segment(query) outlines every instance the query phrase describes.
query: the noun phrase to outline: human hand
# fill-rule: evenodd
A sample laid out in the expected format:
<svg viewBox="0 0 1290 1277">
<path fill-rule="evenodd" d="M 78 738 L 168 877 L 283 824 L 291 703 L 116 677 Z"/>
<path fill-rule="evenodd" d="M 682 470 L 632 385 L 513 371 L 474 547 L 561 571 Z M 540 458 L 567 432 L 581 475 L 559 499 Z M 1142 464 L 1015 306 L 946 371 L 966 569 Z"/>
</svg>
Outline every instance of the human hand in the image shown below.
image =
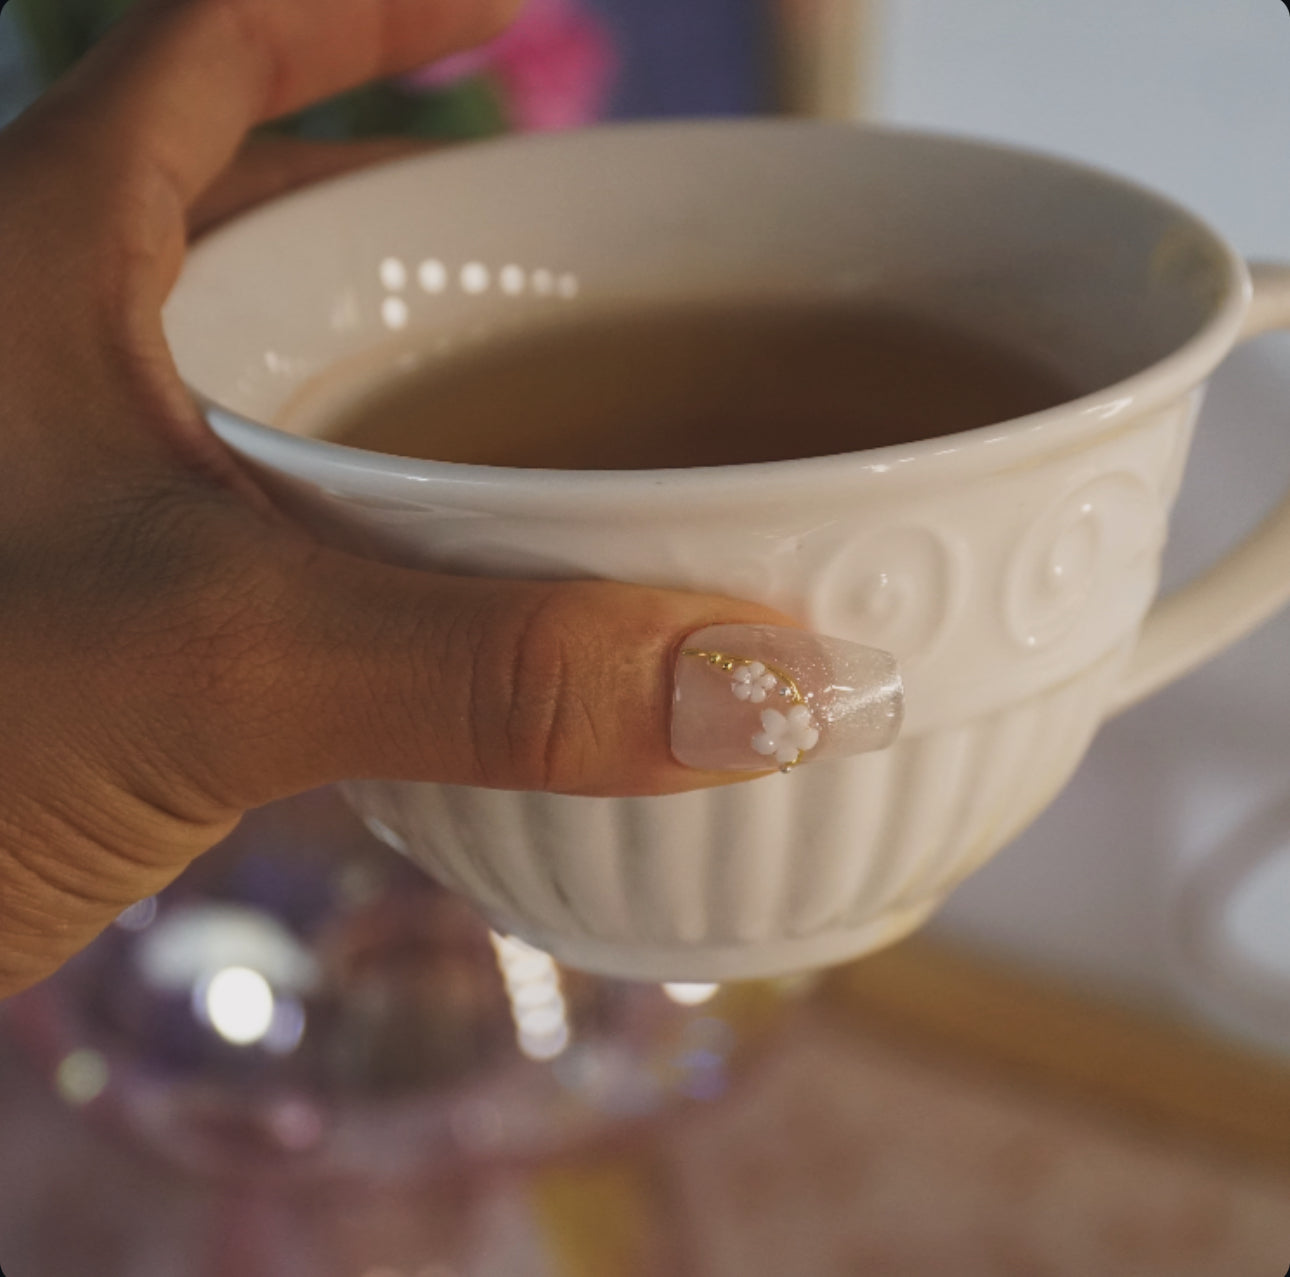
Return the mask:
<svg viewBox="0 0 1290 1277">
<path fill-rule="evenodd" d="M 159 0 L 144 5 L 0 139 L 0 245 L 5 303 L 0 336 L 0 997 L 44 977 L 134 901 L 159 889 L 232 828 L 245 809 L 341 777 L 380 776 L 595 794 L 661 793 L 715 782 L 716 775 L 680 766 L 667 746 L 673 670 L 682 639 L 711 622 L 786 622 L 752 604 L 603 583 L 507 583 L 439 576 L 372 564 L 320 545 L 279 514 L 207 427 L 180 383 L 162 333 L 159 310 L 181 267 L 188 233 L 265 194 L 407 144 L 369 143 L 359 152 L 266 146 L 229 168 L 250 127 L 368 78 L 401 71 L 491 36 L 515 6 L 508 0 Z"/>
</svg>

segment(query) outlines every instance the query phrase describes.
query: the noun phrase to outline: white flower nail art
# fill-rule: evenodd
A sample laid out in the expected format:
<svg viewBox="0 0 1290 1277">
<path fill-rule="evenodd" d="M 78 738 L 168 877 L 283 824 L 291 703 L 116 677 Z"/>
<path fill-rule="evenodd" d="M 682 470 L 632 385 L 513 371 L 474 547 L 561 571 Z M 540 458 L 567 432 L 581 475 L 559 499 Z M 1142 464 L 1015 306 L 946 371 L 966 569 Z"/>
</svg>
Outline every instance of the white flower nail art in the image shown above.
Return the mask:
<svg viewBox="0 0 1290 1277">
<path fill-rule="evenodd" d="M 671 728 L 672 753 L 680 764 L 700 769 L 762 773 L 774 769 L 788 773 L 804 762 L 886 748 L 894 742 L 902 725 L 904 694 L 898 663 L 890 653 L 789 628 L 732 624 L 710 626 L 694 633 L 679 651 L 675 674 Z"/>
<path fill-rule="evenodd" d="M 770 691 L 775 689 L 779 681 L 776 676 L 768 672 L 761 662 L 754 661 L 735 670 L 732 679 L 732 691 L 737 699 L 755 704 L 763 702 Z"/>
<path fill-rule="evenodd" d="M 773 757 L 781 767 L 792 767 L 802 754 L 815 747 L 819 739 L 819 731 L 812 718 L 809 708 L 804 704 L 795 704 L 786 713 L 773 709 L 763 710 L 761 714 L 762 731 L 753 736 L 751 743 L 753 749 L 760 754 Z"/>
<path fill-rule="evenodd" d="M 791 771 L 818 742 L 820 734 L 804 694 L 795 677 L 782 668 L 770 667 L 760 660 L 699 648 L 685 648 L 681 656 L 700 658 L 730 676 L 730 689 L 736 700 L 760 705 L 774 692 L 787 703 L 783 710 L 761 710 L 761 731 L 753 735 L 749 744 L 757 754 L 773 758 L 781 771 Z"/>
</svg>

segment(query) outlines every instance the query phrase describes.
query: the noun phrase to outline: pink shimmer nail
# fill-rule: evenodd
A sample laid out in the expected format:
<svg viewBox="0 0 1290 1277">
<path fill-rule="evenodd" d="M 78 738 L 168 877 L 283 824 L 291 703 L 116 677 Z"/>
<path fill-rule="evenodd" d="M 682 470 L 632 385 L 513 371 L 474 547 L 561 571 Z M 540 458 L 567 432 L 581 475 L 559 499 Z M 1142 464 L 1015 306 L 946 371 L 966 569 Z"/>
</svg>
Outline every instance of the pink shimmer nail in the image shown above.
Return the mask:
<svg viewBox="0 0 1290 1277">
<path fill-rule="evenodd" d="M 694 633 L 683 644 L 677 661 L 671 735 L 672 754 L 684 765 L 701 770 L 787 771 L 804 762 L 882 749 L 894 743 L 902 723 L 904 692 L 898 664 L 889 652 L 793 629 L 766 626 L 718 625 Z"/>
</svg>

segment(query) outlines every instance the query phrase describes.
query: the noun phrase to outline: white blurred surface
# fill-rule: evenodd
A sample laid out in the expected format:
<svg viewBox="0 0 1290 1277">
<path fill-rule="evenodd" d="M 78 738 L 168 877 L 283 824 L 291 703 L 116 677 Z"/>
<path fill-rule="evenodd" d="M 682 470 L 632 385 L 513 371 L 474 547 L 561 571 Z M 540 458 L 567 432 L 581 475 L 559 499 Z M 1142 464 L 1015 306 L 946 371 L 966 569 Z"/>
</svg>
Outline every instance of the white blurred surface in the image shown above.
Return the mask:
<svg viewBox="0 0 1290 1277">
<path fill-rule="evenodd" d="M 1290 258 L 1290 15 L 1278 0 L 1091 0 L 1076 5 L 1010 0 L 882 0 L 879 22 L 878 81 L 870 96 L 881 119 L 1035 145 L 1126 173 L 1190 204 L 1250 255 Z M 1290 615 L 1283 615 L 1215 662 L 1104 729 L 1076 780 L 1039 822 L 954 896 L 936 927 L 1071 975 L 1111 984 L 1128 994 L 1191 1008 L 1256 1041 L 1290 1050 L 1290 1028 L 1203 993 L 1203 975 L 1177 961 L 1175 892 L 1193 865 L 1218 853 L 1226 837 L 1290 794 Z M 1166 584 L 1183 581 L 1254 522 L 1290 479 L 1290 338 L 1265 338 L 1237 353 L 1218 375 L 1199 430 L 1166 559 Z M 1290 915 L 1282 932 L 1250 939 L 1255 948 L 1290 951 Z M 1255 915 L 1274 926 L 1275 910 Z"/>
<path fill-rule="evenodd" d="M 1290 125 L 1290 18 L 1280 0 L 1086 0 L 1077 5 L 1038 0 L 874 0 L 879 5 L 876 103 L 883 118 L 1035 145 L 1120 171 L 1178 196 L 1225 231 L 1242 250 L 1255 255 L 1290 250 L 1290 165 L 1285 164 Z"/>
</svg>

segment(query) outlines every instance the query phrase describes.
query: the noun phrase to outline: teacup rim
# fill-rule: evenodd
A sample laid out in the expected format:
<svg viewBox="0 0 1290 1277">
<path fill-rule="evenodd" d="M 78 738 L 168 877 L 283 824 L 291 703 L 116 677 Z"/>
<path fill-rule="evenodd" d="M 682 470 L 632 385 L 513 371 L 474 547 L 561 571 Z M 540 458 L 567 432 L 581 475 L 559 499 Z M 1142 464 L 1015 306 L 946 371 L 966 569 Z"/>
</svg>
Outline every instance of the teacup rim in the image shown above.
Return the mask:
<svg viewBox="0 0 1290 1277">
<path fill-rule="evenodd" d="M 405 458 L 290 433 L 238 413 L 188 387 L 215 433 L 240 454 L 277 472 L 349 493 L 388 496 L 401 487 L 443 503 L 481 508 L 482 499 L 494 495 L 508 508 L 571 512 L 566 502 L 575 496 L 585 508 L 672 501 L 701 487 L 705 499 L 755 496 L 764 500 L 808 482 L 814 488 L 863 480 L 891 491 L 916 469 L 919 483 L 935 481 L 934 471 L 959 472 L 967 465 L 962 454 L 990 446 L 990 470 L 1006 469 L 1089 436 L 1115 430 L 1125 420 L 1163 406 L 1204 382 L 1229 352 L 1240 333 L 1253 290 L 1247 265 L 1225 238 L 1195 211 L 1143 182 L 1093 164 L 1031 148 L 968 135 L 881 122 L 843 122 L 762 117 L 598 124 L 586 131 L 619 135 L 707 130 L 863 132 L 899 136 L 1006 155 L 1115 188 L 1137 200 L 1148 200 L 1201 234 L 1226 264 L 1225 286 L 1203 325 L 1179 346 L 1147 366 L 1107 386 L 1037 412 L 946 435 L 851 452 L 709 466 L 625 470 L 582 470 L 495 466 Z M 419 166 L 478 151 L 568 143 L 570 133 L 507 136 L 451 152 L 408 156 L 325 181 L 274 200 L 263 208 L 323 198 L 340 184 L 360 184 L 393 167 Z M 218 243 L 223 227 L 193 251 Z"/>
</svg>

